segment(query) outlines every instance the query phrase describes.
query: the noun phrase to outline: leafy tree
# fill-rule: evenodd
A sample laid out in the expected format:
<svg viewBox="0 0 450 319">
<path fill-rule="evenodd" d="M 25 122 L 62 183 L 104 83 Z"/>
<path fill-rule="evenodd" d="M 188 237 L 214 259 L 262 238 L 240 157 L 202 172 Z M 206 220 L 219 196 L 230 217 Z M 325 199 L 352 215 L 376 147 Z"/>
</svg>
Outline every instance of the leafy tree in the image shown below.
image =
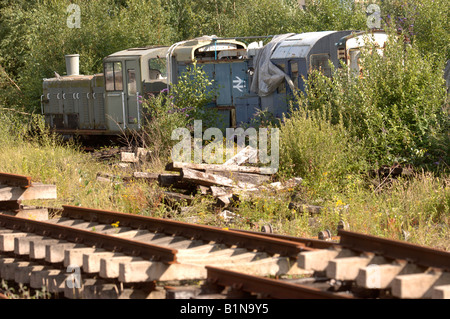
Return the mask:
<svg viewBox="0 0 450 319">
<path fill-rule="evenodd" d="M 70 13 L 66 12 L 69 2 L 44 0 L 31 5 L 32 1 L 15 4 L 1 8 L 0 12 L 2 28 L 2 37 L 0 41 L 0 63 L 15 80 L 23 93 L 20 100 L 31 109 L 39 108 L 39 100 L 42 90 L 42 78 L 54 76 L 54 71 L 64 75 L 65 69 L 64 54 L 80 53 L 80 73 L 85 74 L 97 73 L 102 71 L 102 61 L 104 57 L 112 53 L 126 48 L 159 44 L 171 44 L 174 37 L 173 29 L 166 22 L 167 13 L 162 7 L 160 0 L 145 1 L 139 0 L 128 0 L 118 5 L 114 0 L 102 1 L 98 0 L 73 2 L 80 6 L 81 18 L 80 28 L 68 28 L 67 19 Z M 17 100 L 17 96 L 9 97 L 9 101 Z"/>
</svg>

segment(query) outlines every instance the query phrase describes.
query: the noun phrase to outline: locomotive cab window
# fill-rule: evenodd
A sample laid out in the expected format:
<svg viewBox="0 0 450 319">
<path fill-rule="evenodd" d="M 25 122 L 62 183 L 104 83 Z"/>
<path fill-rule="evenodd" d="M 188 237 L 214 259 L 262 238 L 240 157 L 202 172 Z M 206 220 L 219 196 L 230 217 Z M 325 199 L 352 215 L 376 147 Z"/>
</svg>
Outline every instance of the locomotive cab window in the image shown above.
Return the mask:
<svg viewBox="0 0 450 319">
<path fill-rule="evenodd" d="M 164 58 L 151 58 L 153 59 L 149 59 L 149 71 L 150 79 L 152 80 L 163 79 L 167 78 L 166 59 Z"/>
<path fill-rule="evenodd" d="M 107 62 L 104 66 L 105 72 L 104 70 L 105 77 L 106 91 L 122 91 L 123 89 L 122 63 L 120 62 Z"/>
<path fill-rule="evenodd" d="M 310 58 L 310 68 L 313 70 L 320 70 L 325 76 L 330 77 L 331 77 L 331 69 L 329 65 L 329 54 L 312 54 Z"/>
<path fill-rule="evenodd" d="M 128 77 L 127 90 L 128 96 L 132 96 L 136 95 L 137 90 L 136 79 L 136 73 L 134 69 L 127 69 Z"/>
<path fill-rule="evenodd" d="M 296 62 L 292 62 L 290 63 L 291 69 L 291 80 L 293 81 L 295 88 L 298 88 L 299 86 L 298 80 L 299 76 L 298 67 L 298 63 Z"/>
<path fill-rule="evenodd" d="M 361 53 L 359 49 L 350 49 L 349 56 L 349 65 L 351 70 L 355 72 L 359 72 L 361 68 L 360 67 L 360 57 Z"/>
</svg>

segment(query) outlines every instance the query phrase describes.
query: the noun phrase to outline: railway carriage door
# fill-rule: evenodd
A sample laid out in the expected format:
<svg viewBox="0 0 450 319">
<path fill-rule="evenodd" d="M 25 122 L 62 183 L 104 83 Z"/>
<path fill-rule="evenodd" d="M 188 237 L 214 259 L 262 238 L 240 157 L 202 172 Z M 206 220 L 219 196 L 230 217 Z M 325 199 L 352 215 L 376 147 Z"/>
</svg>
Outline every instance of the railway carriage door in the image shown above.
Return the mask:
<svg viewBox="0 0 450 319">
<path fill-rule="evenodd" d="M 248 74 L 247 73 L 248 68 L 248 64 L 245 60 L 244 62 L 235 62 L 231 63 L 231 70 L 232 74 L 231 78 L 232 90 L 232 104 L 235 108 L 231 110 L 231 123 L 233 128 L 242 122 L 246 122 L 253 117 L 255 111 L 253 104 L 248 104 L 249 100 L 247 98 L 245 104 L 242 104 L 243 100 L 239 98 L 249 94 Z"/>
<path fill-rule="evenodd" d="M 126 111 L 127 123 L 130 125 L 137 125 L 139 121 L 140 114 L 140 106 L 139 104 L 138 93 L 142 92 L 141 88 L 141 84 L 140 77 L 141 79 L 139 61 L 135 60 L 126 60 L 125 63 L 125 70 L 126 80 L 125 91 L 124 93 L 126 97 Z"/>
<path fill-rule="evenodd" d="M 123 62 L 119 61 L 112 61 L 108 62 L 105 62 L 104 68 L 106 105 L 105 111 L 107 124 L 106 127 L 113 131 L 116 131 L 121 128 L 125 129 L 126 125 L 123 120 L 125 116 L 125 104 L 126 102 L 124 96 L 123 66 Z M 93 94 L 93 97 L 95 103 L 102 97 L 98 94 Z"/>
</svg>

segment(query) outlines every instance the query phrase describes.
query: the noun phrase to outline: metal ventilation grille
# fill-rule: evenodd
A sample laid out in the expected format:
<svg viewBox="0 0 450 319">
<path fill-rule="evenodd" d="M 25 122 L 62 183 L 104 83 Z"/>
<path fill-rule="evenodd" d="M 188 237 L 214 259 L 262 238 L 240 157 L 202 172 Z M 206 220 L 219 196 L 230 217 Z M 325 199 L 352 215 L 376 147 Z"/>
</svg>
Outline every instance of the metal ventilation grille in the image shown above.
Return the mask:
<svg viewBox="0 0 450 319">
<path fill-rule="evenodd" d="M 345 48 L 339 48 L 337 53 L 338 55 L 338 59 L 346 60 L 345 59 Z"/>
</svg>

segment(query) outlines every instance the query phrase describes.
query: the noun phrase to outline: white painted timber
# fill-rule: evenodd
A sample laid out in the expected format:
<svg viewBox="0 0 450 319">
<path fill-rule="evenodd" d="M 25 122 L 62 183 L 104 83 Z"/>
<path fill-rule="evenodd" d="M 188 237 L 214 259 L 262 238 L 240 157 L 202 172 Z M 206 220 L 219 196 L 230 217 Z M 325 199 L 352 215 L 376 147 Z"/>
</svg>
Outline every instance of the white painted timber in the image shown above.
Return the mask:
<svg viewBox="0 0 450 319">
<path fill-rule="evenodd" d="M 7 252 L 13 252 L 14 250 L 14 239 L 17 237 L 33 236 L 34 235 L 28 233 L 17 231 L 13 231 L 11 232 L 5 232 L 0 234 L 0 251 Z"/>
<path fill-rule="evenodd" d="M 206 271 L 205 267 L 201 265 L 185 264 L 169 264 L 160 262 L 138 261 L 131 261 L 133 262 L 121 263 L 119 265 L 119 281 L 126 283 L 139 282 L 146 282 L 156 280 L 160 281 L 177 280 L 183 280 L 206 279 Z"/>
<path fill-rule="evenodd" d="M 116 256 L 114 257 L 108 257 L 100 259 L 100 269 L 99 273 L 100 277 L 105 278 L 118 278 L 119 276 L 119 264 L 122 263 L 128 263 L 134 261 L 143 261 L 143 259 L 139 257 L 121 256 Z"/>
<path fill-rule="evenodd" d="M 25 284 L 30 284 L 30 279 L 33 272 L 41 271 L 48 268 L 47 266 L 35 264 L 36 263 L 30 263 L 30 264 L 26 266 L 27 265 L 17 267 L 15 274 L 14 280 L 18 283 Z"/>
<path fill-rule="evenodd" d="M 435 286 L 432 293 L 432 299 L 450 299 L 450 285 L 443 285 L 439 286 Z"/>
<path fill-rule="evenodd" d="M 299 254 L 297 260 L 299 267 L 307 270 L 320 271 L 325 271 L 330 261 L 336 258 L 341 257 L 349 257 L 357 255 L 353 251 L 346 249 L 339 250 L 337 249 L 323 249 L 321 250 L 307 251 Z"/>
</svg>

